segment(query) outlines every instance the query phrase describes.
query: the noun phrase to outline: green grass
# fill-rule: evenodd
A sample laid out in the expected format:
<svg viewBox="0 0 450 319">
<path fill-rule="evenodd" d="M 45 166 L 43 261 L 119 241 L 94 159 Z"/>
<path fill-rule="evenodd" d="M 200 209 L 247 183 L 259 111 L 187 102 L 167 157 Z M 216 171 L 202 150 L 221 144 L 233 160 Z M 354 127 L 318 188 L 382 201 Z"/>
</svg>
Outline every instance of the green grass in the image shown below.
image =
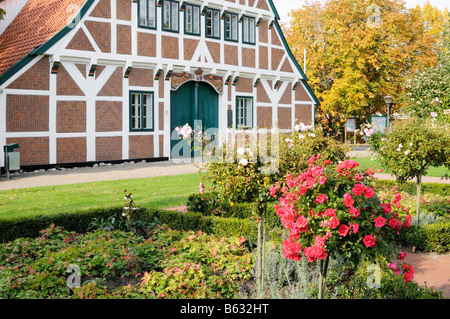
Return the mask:
<svg viewBox="0 0 450 319">
<path fill-rule="evenodd" d="M 167 176 L 88 183 L 9 190 L 0 192 L 0 218 L 15 218 L 30 217 L 100 207 L 120 206 L 125 203 L 123 199 L 125 189 L 133 194 L 133 199 L 137 206 L 161 208 L 174 206 L 185 205 L 190 194 L 198 192 L 200 179 L 199 174 L 186 174 L 188 175 Z"/>
<path fill-rule="evenodd" d="M 370 160 L 373 158 L 370 156 L 368 157 L 363 157 L 353 159 L 360 163 L 360 164 L 362 168 L 372 168 L 376 170 L 382 168 L 383 168 L 380 164 L 380 163 L 375 160 Z M 446 173 L 450 175 L 450 170 L 446 169 L 444 165 L 439 167 L 430 167 L 428 171 L 427 172 L 426 176 L 437 177 L 441 177 L 445 176 Z M 383 173 L 389 173 L 386 169 Z"/>
</svg>

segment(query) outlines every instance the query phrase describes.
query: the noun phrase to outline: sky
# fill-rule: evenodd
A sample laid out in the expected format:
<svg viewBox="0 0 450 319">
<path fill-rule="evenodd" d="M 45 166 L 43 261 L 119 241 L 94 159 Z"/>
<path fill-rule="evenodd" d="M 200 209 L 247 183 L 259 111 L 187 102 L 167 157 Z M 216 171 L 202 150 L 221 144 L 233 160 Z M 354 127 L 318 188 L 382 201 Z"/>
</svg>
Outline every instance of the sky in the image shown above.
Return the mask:
<svg viewBox="0 0 450 319">
<path fill-rule="evenodd" d="M 280 16 L 281 22 L 288 23 L 289 19 L 288 14 L 291 10 L 300 8 L 305 2 L 305 0 L 272 0 Z M 428 0 L 431 5 L 436 7 L 441 10 L 444 10 L 445 7 L 450 10 L 450 2 L 446 0 Z M 418 5 L 422 6 L 428 1 L 426 0 L 405 0 L 406 7 L 410 8 L 414 7 Z"/>
</svg>

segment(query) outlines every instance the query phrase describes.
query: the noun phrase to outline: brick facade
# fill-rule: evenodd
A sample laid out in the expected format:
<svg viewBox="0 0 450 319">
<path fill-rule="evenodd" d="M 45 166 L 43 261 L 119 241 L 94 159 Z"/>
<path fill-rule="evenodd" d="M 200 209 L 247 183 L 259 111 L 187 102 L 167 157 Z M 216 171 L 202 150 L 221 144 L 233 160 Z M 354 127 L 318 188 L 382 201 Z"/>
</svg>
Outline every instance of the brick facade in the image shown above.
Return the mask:
<svg viewBox="0 0 450 319">
<path fill-rule="evenodd" d="M 278 107 L 278 128 L 283 129 L 288 129 L 292 128 L 292 112 L 291 108 L 285 107 Z"/>
<path fill-rule="evenodd" d="M 86 132 L 86 101 L 57 101 L 57 107 L 56 130 L 57 133 L 73 133 Z"/>
<path fill-rule="evenodd" d="M 303 123 L 306 125 L 310 125 L 312 121 L 312 114 L 311 105 L 300 104 L 296 104 L 295 107 L 295 119 L 296 123 Z"/>
<path fill-rule="evenodd" d="M 49 81 L 50 65 L 48 57 L 43 57 L 35 64 L 31 68 L 26 71 L 20 76 L 12 83 L 7 87 L 10 89 L 18 89 L 41 90 L 49 90 Z"/>
<path fill-rule="evenodd" d="M 8 94 L 6 104 L 6 132 L 44 132 L 49 130 L 49 96 L 15 95 Z"/>
<path fill-rule="evenodd" d="M 152 135 L 145 135 L 141 136 L 129 136 L 129 158 L 132 159 L 150 158 L 154 157 L 154 141 Z"/>
<path fill-rule="evenodd" d="M 122 131 L 122 102 L 114 101 L 96 101 L 96 132 L 103 132 Z"/>
<path fill-rule="evenodd" d="M 116 136 L 114 137 L 96 137 L 96 161 L 118 160 L 122 159 L 122 136 Z"/>
<path fill-rule="evenodd" d="M 70 138 L 57 138 L 57 163 L 77 163 L 86 161 L 86 137 L 72 137 Z"/>
<path fill-rule="evenodd" d="M 15 143 L 19 144 L 20 158 L 20 162 L 21 166 L 32 165 L 49 164 L 49 137 L 23 137 L 21 138 L 7 138 L 6 140 L 7 144 Z"/>
<path fill-rule="evenodd" d="M 172 59 L 178 59 L 179 57 L 179 43 L 178 38 L 170 36 L 162 36 L 161 38 L 161 42 L 162 50 L 161 55 L 163 58 Z"/>
</svg>

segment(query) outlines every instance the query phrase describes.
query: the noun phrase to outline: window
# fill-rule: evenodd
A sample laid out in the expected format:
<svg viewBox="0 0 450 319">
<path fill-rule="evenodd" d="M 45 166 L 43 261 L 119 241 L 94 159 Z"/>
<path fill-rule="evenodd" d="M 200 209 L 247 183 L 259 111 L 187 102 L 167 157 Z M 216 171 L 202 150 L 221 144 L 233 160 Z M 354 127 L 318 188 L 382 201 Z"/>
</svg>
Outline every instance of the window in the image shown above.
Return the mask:
<svg viewBox="0 0 450 319">
<path fill-rule="evenodd" d="M 185 33 L 187 34 L 200 35 L 200 7 L 195 5 L 187 4 L 186 3 L 185 10 Z"/>
<path fill-rule="evenodd" d="M 153 97 L 153 93 L 149 92 L 130 92 L 130 130 L 134 131 L 139 130 L 153 130 Z"/>
<path fill-rule="evenodd" d="M 139 26 L 142 27 L 152 28 L 156 28 L 156 0 L 139 0 L 138 14 L 139 16 Z"/>
<path fill-rule="evenodd" d="M 169 31 L 178 32 L 179 28 L 179 5 L 178 1 L 168 0 L 164 0 L 163 11 L 163 25 L 162 29 L 166 31 Z"/>
<path fill-rule="evenodd" d="M 236 14 L 230 13 L 226 13 L 225 16 L 225 39 L 227 40 L 234 41 L 238 41 L 238 15 Z"/>
<path fill-rule="evenodd" d="M 254 44 L 255 44 L 255 19 L 253 18 L 244 16 L 243 19 L 243 27 L 242 25 L 243 31 L 243 43 Z"/>
<path fill-rule="evenodd" d="M 247 128 L 252 128 L 253 126 L 253 98 L 251 97 L 237 97 L 236 100 L 236 127 L 239 129 L 244 127 Z"/>
<path fill-rule="evenodd" d="M 206 36 L 209 37 L 216 38 L 220 38 L 220 12 L 219 10 L 211 9 L 207 9 L 206 14 Z"/>
</svg>

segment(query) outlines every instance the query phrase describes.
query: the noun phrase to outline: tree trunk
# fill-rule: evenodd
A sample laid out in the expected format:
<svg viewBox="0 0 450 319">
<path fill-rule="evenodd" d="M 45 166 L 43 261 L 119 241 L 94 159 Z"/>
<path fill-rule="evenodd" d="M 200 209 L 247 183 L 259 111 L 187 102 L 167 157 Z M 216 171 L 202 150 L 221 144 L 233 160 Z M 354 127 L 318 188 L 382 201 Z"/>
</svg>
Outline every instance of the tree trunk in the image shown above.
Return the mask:
<svg viewBox="0 0 450 319">
<path fill-rule="evenodd" d="M 416 213 L 417 221 L 419 224 L 419 209 L 420 203 L 421 189 L 422 177 L 423 176 L 419 175 L 417 177 L 417 183 L 416 181 L 417 187 L 416 209 Z"/>
<path fill-rule="evenodd" d="M 329 260 L 329 256 L 327 256 L 324 260 L 320 260 L 319 265 L 320 269 L 319 274 L 319 287 L 318 299 L 323 299 L 323 293 L 325 288 L 325 284 L 327 275 L 328 265 Z"/>
<path fill-rule="evenodd" d="M 260 299 L 262 298 L 262 220 L 261 218 L 258 222 L 258 227 L 257 248 L 257 257 L 256 274 L 257 294 L 257 298 Z M 260 217 L 259 215 L 258 218 Z"/>
</svg>

